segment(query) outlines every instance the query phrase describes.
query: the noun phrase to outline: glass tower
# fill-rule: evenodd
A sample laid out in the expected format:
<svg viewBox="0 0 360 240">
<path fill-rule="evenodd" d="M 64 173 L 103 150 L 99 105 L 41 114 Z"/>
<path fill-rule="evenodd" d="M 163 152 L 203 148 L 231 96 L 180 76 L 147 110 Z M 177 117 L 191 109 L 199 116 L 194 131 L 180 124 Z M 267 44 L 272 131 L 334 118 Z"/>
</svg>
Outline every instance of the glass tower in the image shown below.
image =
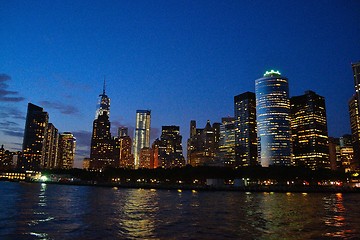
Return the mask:
<svg viewBox="0 0 360 240">
<path fill-rule="evenodd" d="M 262 167 L 267 167 L 271 165 L 289 166 L 291 163 L 291 145 L 290 122 L 290 109 L 289 94 L 288 79 L 280 75 L 280 72 L 271 70 L 266 72 L 262 78 L 255 80 L 256 100 L 257 128 L 258 146 L 258 160 Z"/>
<path fill-rule="evenodd" d="M 151 111 L 149 110 L 137 110 L 136 113 L 136 125 L 134 143 L 134 158 L 135 168 L 139 168 L 139 158 L 140 152 L 142 148 L 149 148 L 150 146 L 150 129 Z"/>
</svg>

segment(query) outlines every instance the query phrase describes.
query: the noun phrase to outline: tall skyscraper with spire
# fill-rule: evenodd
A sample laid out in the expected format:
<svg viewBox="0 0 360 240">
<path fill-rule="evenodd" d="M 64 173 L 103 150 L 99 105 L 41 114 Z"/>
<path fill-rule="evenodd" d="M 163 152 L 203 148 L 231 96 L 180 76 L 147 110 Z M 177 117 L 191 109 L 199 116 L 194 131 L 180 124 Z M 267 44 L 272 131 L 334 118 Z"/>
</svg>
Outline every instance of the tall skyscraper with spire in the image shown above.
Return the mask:
<svg viewBox="0 0 360 240">
<path fill-rule="evenodd" d="M 103 169 L 107 167 L 116 167 L 116 162 L 114 158 L 114 142 L 111 136 L 110 128 L 111 124 L 109 120 L 110 110 L 110 98 L 106 95 L 105 88 L 105 78 L 104 81 L 103 92 L 99 96 L 100 98 L 96 113 L 95 119 L 93 123 L 93 129 L 91 142 L 90 163 L 90 168 L 95 169 Z"/>
<path fill-rule="evenodd" d="M 110 99 L 106 94 L 105 87 L 106 89 L 106 81 L 104 77 L 103 90 L 102 94 L 99 95 L 100 98 L 97 107 L 95 118 L 96 119 L 101 115 L 103 115 L 103 113 L 106 113 L 107 116 L 110 117 Z"/>
</svg>

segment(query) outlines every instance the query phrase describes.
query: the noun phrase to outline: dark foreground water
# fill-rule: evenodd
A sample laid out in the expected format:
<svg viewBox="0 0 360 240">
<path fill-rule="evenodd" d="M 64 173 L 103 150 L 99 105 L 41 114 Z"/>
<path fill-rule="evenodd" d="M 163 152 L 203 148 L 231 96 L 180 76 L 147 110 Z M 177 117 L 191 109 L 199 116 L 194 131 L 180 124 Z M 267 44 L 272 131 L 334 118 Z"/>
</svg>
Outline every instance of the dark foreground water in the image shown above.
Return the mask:
<svg viewBox="0 0 360 240">
<path fill-rule="evenodd" d="M 0 182 L 0 239 L 184 239 L 338 239 L 360 239 L 360 194 L 286 193 L 205 192 L 131 189 L 118 189 L 95 187 L 21 183 Z"/>
</svg>

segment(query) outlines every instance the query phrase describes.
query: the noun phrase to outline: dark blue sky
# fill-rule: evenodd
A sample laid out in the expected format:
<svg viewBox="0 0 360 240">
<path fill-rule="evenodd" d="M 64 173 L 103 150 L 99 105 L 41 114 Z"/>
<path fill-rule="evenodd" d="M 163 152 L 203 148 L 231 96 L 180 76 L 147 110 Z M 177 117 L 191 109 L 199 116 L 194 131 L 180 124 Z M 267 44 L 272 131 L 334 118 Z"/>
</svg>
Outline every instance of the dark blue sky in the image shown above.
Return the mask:
<svg viewBox="0 0 360 240">
<path fill-rule="evenodd" d="M 211 122 L 220 121 L 223 116 L 233 115 L 233 96 L 246 91 L 254 91 L 254 81 L 270 69 L 276 69 L 289 79 L 291 96 L 301 95 L 306 90 L 311 89 L 326 98 L 329 135 L 340 136 L 350 132 L 347 103 L 354 91 L 351 63 L 360 61 L 360 0 L 334 1 L 208 1 L 64 1 L 10 1 L 0 0 L 0 74 L 0 143 L 9 149 L 21 149 L 22 138 L 28 101 L 40 105 L 49 113 L 51 122 L 61 131 L 72 131 L 78 139 L 78 160 L 90 154 L 88 147 L 98 96 L 102 90 L 103 75 L 107 80 L 107 93 L 111 99 L 111 120 L 114 126 L 125 125 L 133 128 L 135 124 L 135 113 L 137 109 L 152 109 L 152 139 L 159 137 L 161 125 L 179 125 L 185 141 L 189 135 L 189 121 L 196 119 L 199 127 L 204 127 L 208 118 Z M 80 167 L 80 160 L 75 164 Z"/>
</svg>

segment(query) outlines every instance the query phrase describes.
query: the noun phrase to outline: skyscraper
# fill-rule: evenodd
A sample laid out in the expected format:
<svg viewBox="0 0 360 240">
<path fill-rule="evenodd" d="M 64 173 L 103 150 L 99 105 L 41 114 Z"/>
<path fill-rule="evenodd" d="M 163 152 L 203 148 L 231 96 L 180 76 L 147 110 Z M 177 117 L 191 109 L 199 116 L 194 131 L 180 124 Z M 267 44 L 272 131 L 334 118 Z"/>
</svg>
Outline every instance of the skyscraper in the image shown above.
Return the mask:
<svg viewBox="0 0 360 240">
<path fill-rule="evenodd" d="M 321 168 L 330 168 L 329 153 L 329 148 L 325 102 L 325 98 L 312 91 L 306 91 L 304 95 L 292 97 L 290 100 L 291 110 L 291 127 L 293 151 L 293 160 L 296 166 L 305 166 L 314 170 Z"/>
<path fill-rule="evenodd" d="M 102 94 L 99 95 L 99 102 L 97 106 L 97 110 L 95 115 L 95 119 L 97 119 L 99 116 L 104 114 L 110 117 L 110 99 L 106 94 L 105 90 L 106 84 L 105 80 L 104 78 L 103 90 Z"/>
<path fill-rule="evenodd" d="M 218 156 L 222 162 L 224 166 L 232 167 L 236 167 L 235 142 L 235 118 L 233 117 L 224 117 L 226 118 L 222 118 L 222 122 L 220 128 L 220 136 L 219 151 Z"/>
<path fill-rule="evenodd" d="M 352 160 L 350 165 L 352 170 L 359 168 L 360 164 L 360 122 L 359 101 L 357 95 L 358 94 L 354 94 L 352 98 L 350 99 L 349 104 L 350 125 L 351 128 L 352 138 L 353 154 L 354 156 Z"/>
<path fill-rule="evenodd" d="M 43 108 L 42 108 L 31 103 L 28 103 L 27 115 L 26 119 L 24 135 L 23 142 L 23 155 L 19 161 L 19 168 L 23 170 L 40 170 L 42 161 L 44 156 L 45 144 L 44 145 L 46 131 L 48 123 L 49 117 L 47 112 L 44 112 Z"/>
<path fill-rule="evenodd" d="M 250 92 L 246 92 L 241 94 L 234 97 L 234 103 L 235 125 L 235 140 L 236 162 L 236 166 L 253 166 L 258 164 L 257 159 L 257 141 L 256 118 L 256 104 L 255 93 Z"/>
<path fill-rule="evenodd" d="M 352 170 L 359 169 L 360 167 L 360 62 L 352 64 L 353 75 L 354 77 L 355 95 L 350 99 L 349 103 L 349 107 L 350 121 L 352 137 L 353 145 L 353 154 L 354 156 L 351 162 L 351 168 Z"/>
<path fill-rule="evenodd" d="M 192 166 L 207 165 L 213 165 L 218 151 L 220 135 L 220 123 L 215 123 L 211 126 L 209 119 L 204 129 L 196 128 L 196 123 L 193 119 L 190 123 L 190 137 L 187 142 L 188 160 L 188 164 L 191 164 Z"/>
<path fill-rule="evenodd" d="M 70 169 L 73 168 L 74 161 L 75 155 L 76 143 L 76 139 L 71 132 L 65 132 L 61 134 L 60 133 L 59 142 L 58 165 L 58 168 L 66 169 Z"/>
<path fill-rule="evenodd" d="M 42 159 L 42 168 L 48 169 L 52 169 L 57 167 L 58 147 L 58 143 L 59 137 L 58 130 L 52 123 L 48 123 L 48 125 L 46 131 L 44 143 L 45 145 L 44 153 Z"/>
<path fill-rule="evenodd" d="M 135 168 L 139 168 L 139 158 L 140 152 L 142 148 L 149 148 L 150 146 L 150 131 L 151 111 L 149 110 L 137 110 L 136 113 L 136 126 L 135 131 L 134 146 L 133 151 L 134 149 L 134 162 Z"/>
<path fill-rule="evenodd" d="M 128 134 L 127 128 L 123 127 L 119 127 L 118 130 L 118 137 L 116 140 L 117 144 L 116 145 L 116 155 L 119 160 L 119 166 L 122 168 L 134 168 L 134 158 L 131 152 L 132 148 L 132 141 Z"/>
<path fill-rule="evenodd" d="M 180 167 L 185 166 L 185 160 L 183 156 L 182 141 L 182 137 L 180 134 L 180 126 L 162 126 L 162 133 L 160 138 L 159 151 L 159 160 L 161 167 L 165 168 Z"/>
<path fill-rule="evenodd" d="M 104 86 L 103 93 L 99 95 L 100 97 L 100 103 L 96 112 L 96 118 L 93 123 L 93 129 L 91 142 L 90 163 L 90 168 L 95 169 L 103 169 L 107 167 L 116 167 L 116 163 L 114 155 L 114 151 L 115 143 L 111 137 L 110 128 L 111 124 L 109 120 L 110 108 L 110 100 L 105 92 L 105 81 Z"/>
<path fill-rule="evenodd" d="M 258 160 L 264 168 L 272 165 L 289 166 L 291 163 L 291 146 L 290 123 L 290 111 L 289 94 L 288 79 L 280 75 L 280 72 L 271 70 L 266 72 L 263 77 L 255 80 L 256 100 L 257 130 L 258 146 Z"/>
</svg>

